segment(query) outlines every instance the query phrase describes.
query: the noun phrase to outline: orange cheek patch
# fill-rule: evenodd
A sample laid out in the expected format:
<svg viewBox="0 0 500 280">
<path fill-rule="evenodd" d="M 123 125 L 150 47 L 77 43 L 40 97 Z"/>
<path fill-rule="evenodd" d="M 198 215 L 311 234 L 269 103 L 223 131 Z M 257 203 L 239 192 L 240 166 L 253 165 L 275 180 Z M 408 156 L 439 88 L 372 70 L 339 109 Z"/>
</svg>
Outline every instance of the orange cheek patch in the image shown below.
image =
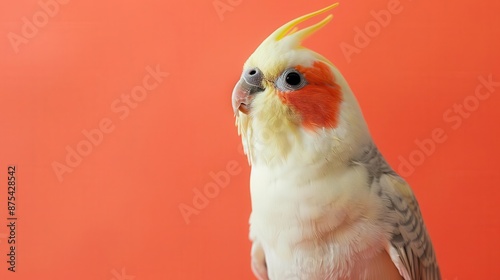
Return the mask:
<svg viewBox="0 0 500 280">
<path fill-rule="evenodd" d="M 339 108 L 342 100 L 341 96 L 340 87 L 335 82 L 335 78 L 329 67 L 323 62 L 315 61 L 312 67 L 307 67 L 297 66 L 296 70 L 300 71 L 304 76 L 308 83 L 306 86 L 299 90 L 291 92 L 280 92 L 279 94 L 281 99 L 284 103 L 293 107 L 294 111 L 300 115 L 302 119 L 302 125 L 307 128 L 312 129 L 320 127 L 331 128 L 336 127 L 338 122 Z"/>
</svg>

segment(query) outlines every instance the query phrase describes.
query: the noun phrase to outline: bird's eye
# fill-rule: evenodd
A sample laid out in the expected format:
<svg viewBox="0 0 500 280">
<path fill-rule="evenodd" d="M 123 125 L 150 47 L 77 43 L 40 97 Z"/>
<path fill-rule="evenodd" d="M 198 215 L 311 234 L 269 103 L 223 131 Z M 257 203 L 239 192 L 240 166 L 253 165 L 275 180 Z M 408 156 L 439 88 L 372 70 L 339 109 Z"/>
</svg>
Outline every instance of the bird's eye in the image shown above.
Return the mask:
<svg viewBox="0 0 500 280">
<path fill-rule="evenodd" d="M 301 82 L 301 77 L 298 73 L 294 72 L 291 72 L 287 74 L 285 78 L 287 84 L 288 84 L 292 86 L 296 86 L 300 84 Z"/>
<path fill-rule="evenodd" d="M 304 77 L 300 72 L 293 68 L 288 68 L 290 69 L 285 70 L 278 78 L 275 83 L 277 88 L 282 91 L 292 91 L 300 89 L 306 85 L 307 83 L 306 79 Z"/>
</svg>

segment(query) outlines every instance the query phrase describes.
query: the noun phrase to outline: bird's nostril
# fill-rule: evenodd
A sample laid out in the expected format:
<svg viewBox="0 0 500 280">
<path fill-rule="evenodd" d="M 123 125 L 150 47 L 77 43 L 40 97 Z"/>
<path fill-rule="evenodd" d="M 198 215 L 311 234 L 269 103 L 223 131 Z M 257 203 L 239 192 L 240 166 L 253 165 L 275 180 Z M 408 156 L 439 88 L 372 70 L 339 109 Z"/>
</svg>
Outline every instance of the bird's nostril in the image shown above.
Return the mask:
<svg viewBox="0 0 500 280">
<path fill-rule="evenodd" d="M 242 78 L 248 86 L 254 87 L 253 91 L 261 90 L 263 75 L 259 68 L 255 67 L 252 68 L 248 69 L 247 69 L 243 72 L 243 76 Z"/>
</svg>

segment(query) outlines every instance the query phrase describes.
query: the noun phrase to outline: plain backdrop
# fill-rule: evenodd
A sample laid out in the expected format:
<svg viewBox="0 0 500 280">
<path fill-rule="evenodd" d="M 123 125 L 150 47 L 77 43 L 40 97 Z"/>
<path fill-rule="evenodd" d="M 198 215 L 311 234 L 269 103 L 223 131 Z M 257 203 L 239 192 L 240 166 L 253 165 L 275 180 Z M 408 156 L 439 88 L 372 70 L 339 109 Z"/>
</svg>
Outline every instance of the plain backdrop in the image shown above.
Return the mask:
<svg viewBox="0 0 500 280">
<path fill-rule="evenodd" d="M 25 0 L 0 2 L 0 279 L 95 280 L 204 279 L 251 279 L 248 233 L 248 217 L 250 213 L 249 168 L 246 158 L 242 155 L 231 106 L 231 91 L 239 77 L 244 61 L 271 32 L 289 20 L 329 5 L 332 1 L 290 1 L 240 0 L 166 1 Z M 436 250 L 444 279 L 499 279 L 500 243 L 499 139 L 500 95 L 500 1 L 355 0 L 341 2 L 331 23 L 306 41 L 305 45 L 326 56 L 340 69 L 358 98 L 375 141 L 395 171 L 403 172 L 416 194 Z M 7 183 L 7 166 L 17 165 L 16 214 L 16 273 L 8 272 Z M 151 71 L 169 72 L 155 79 L 149 79 Z M 388 5 L 396 13 L 387 16 Z M 439 133 L 438 141 L 428 140 Z"/>
</svg>

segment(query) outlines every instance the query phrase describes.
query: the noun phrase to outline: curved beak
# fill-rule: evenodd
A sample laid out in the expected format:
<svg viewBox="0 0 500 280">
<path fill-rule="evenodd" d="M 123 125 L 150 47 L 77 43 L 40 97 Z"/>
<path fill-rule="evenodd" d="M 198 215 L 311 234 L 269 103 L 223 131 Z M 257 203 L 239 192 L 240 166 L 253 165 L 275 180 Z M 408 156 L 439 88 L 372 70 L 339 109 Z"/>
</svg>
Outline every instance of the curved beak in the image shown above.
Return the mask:
<svg viewBox="0 0 500 280">
<path fill-rule="evenodd" d="M 235 116 L 238 116 L 240 112 L 247 114 L 250 112 L 251 106 L 252 101 L 255 96 L 255 93 L 265 90 L 260 86 L 250 84 L 242 77 L 239 82 L 235 86 L 232 93 L 232 104 Z"/>
</svg>

